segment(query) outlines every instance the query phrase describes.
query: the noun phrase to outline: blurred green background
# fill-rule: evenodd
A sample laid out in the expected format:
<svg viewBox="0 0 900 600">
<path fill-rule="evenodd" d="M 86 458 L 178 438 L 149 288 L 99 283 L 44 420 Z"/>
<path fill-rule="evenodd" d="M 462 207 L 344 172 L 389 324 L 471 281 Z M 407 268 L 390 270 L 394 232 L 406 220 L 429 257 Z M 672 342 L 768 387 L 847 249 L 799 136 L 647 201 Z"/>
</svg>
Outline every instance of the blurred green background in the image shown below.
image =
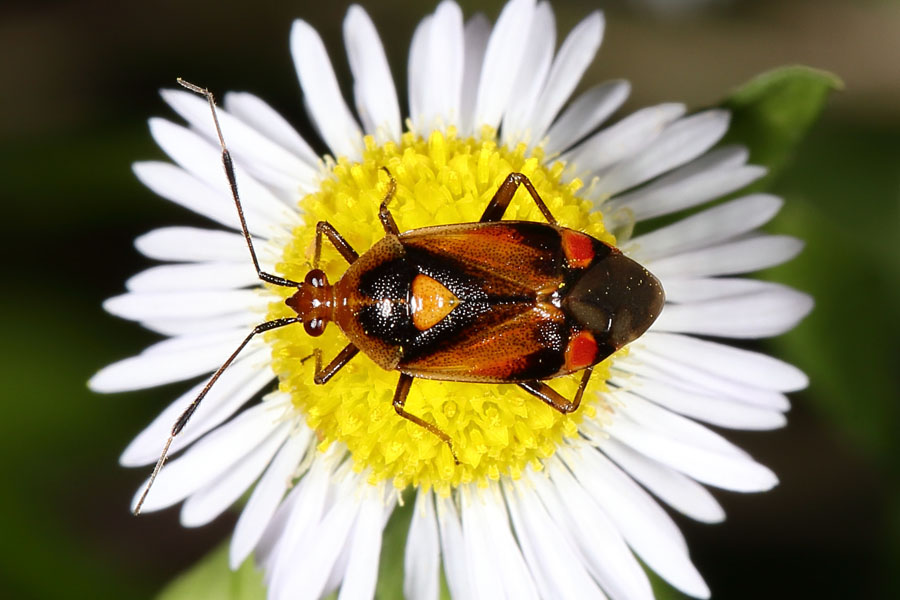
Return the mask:
<svg viewBox="0 0 900 600">
<path fill-rule="evenodd" d="M 119 467 L 116 458 L 125 445 L 183 386 L 109 396 L 90 394 L 84 383 L 101 366 L 141 350 L 155 336 L 103 313 L 100 301 L 123 290 L 123 280 L 149 264 L 131 246 L 134 236 L 163 225 L 203 222 L 148 192 L 130 173 L 132 161 L 163 157 L 148 135 L 146 118 L 170 114 L 155 91 L 182 76 L 218 91 L 247 90 L 266 98 L 313 141 L 287 48 L 291 19 L 302 16 L 319 30 L 346 85 L 348 71 L 339 33 L 347 1 L 317 3 L 314 8 L 278 1 L 6 2 L 0 6 L 0 193 L 3 209 L 2 380 L 4 385 L 0 432 L 0 592 L 6 598 L 149 598 L 229 535 L 233 515 L 193 532 L 180 528 L 175 509 L 134 519 L 127 510 L 133 491 L 148 473 Z M 802 367 L 812 377 L 810 389 L 795 395 L 788 428 L 776 432 L 726 434 L 778 473 L 782 484 L 768 495 L 716 493 L 729 514 L 725 524 L 707 527 L 681 519 L 694 559 L 717 598 L 900 597 L 900 409 L 900 317 L 900 3 L 893 1 L 685 1 L 645 0 L 641 2 L 554 2 L 560 38 L 593 8 L 606 8 L 607 32 L 600 54 L 584 81 L 626 77 L 634 84 L 628 108 L 675 99 L 696 108 L 714 104 L 755 74 L 785 63 L 805 63 L 842 76 L 847 88 L 830 99 L 823 116 L 771 184 L 788 202 L 770 229 L 803 237 L 808 245 L 801 257 L 770 275 L 815 295 L 818 307 L 794 332 L 758 345 Z M 385 0 L 367 7 L 384 39 L 400 93 L 405 92 L 405 58 L 414 25 L 434 4 Z M 503 2 L 461 2 L 467 16 L 479 9 L 495 18 Z"/>
</svg>

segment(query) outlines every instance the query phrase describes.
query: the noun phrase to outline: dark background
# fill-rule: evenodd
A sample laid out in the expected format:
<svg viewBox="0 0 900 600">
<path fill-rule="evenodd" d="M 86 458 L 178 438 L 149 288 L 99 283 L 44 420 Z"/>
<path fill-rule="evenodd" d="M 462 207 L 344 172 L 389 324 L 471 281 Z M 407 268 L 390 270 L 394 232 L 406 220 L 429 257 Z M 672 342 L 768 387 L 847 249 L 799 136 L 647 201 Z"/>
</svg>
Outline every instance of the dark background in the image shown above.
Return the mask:
<svg viewBox="0 0 900 600">
<path fill-rule="evenodd" d="M 320 31 L 348 90 L 340 27 L 348 2 L 228 2 L 167 0 L 159 2 L 4 2 L 0 7 L 0 180 L 3 265 L 0 448 L 0 589 L 7 598 L 148 598 L 229 535 L 232 517 L 196 531 L 181 530 L 174 510 L 135 519 L 127 512 L 132 493 L 148 473 L 119 467 L 116 458 L 129 440 L 184 386 L 108 396 L 90 394 L 84 382 L 101 366 L 141 350 L 155 336 L 103 313 L 100 301 L 123 290 L 124 279 L 147 265 L 132 247 L 133 237 L 158 226 L 202 222 L 150 193 L 130 173 L 132 161 L 162 157 L 146 130 L 148 116 L 171 115 L 155 92 L 181 76 L 216 90 L 251 90 L 271 102 L 312 141 L 287 47 L 291 19 L 302 16 Z M 796 395 L 786 430 L 726 435 L 778 472 L 782 485 L 763 496 L 716 493 L 729 514 L 725 524 L 707 527 L 680 519 L 697 565 L 718 598 L 900 597 L 896 570 L 900 556 L 900 487 L 898 307 L 900 292 L 900 5 L 897 1 L 687 2 L 672 11 L 663 0 L 638 2 L 554 2 L 559 40 L 593 8 L 606 8 L 607 28 L 603 47 L 585 81 L 626 76 L 634 85 L 628 108 L 672 99 L 697 108 L 714 104 L 754 74 L 785 63 L 803 63 L 833 71 L 845 80 L 846 90 L 831 98 L 823 117 L 772 184 L 788 205 L 769 229 L 801 236 L 809 244 L 799 259 L 766 275 L 815 294 L 818 308 L 795 331 L 760 346 L 802 367 L 811 377 L 811 388 Z M 405 94 L 406 54 L 414 25 L 433 4 L 389 0 L 367 7 L 384 40 L 401 96 Z M 481 8 L 494 20 L 502 2 L 463 2 L 466 16 Z"/>
</svg>

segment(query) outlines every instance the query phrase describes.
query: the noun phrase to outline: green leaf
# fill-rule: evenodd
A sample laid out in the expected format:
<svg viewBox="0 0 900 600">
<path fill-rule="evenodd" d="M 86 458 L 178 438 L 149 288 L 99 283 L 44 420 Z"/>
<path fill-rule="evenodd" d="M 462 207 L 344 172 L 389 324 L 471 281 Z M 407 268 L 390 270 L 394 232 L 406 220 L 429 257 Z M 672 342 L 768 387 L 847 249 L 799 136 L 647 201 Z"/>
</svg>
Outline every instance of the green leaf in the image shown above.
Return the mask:
<svg viewBox="0 0 900 600">
<path fill-rule="evenodd" d="M 230 571 L 228 564 L 228 543 L 223 543 L 187 572 L 181 575 L 168 585 L 158 596 L 157 600 L 264 600 L 266 593 L 261 572 L 257 571 L 251 559 L 246 560 L 237 571 Z"/>
<path fill-rule="evenodd" d="M 900 422 L 900 380 L 897 376 L 898 352 L 897 338 L 900 333 L 900 258 L 897 241 L 900 236 L 900 143 L 900 125 L 873 121 L 870 125 L 824 123 L 811 134 L 794 164 L 779 179 L 775 192 L 790 199 L 770 228 L 773 233 L 788 233 L 806 241 L 806 249 L 797 259 L 768 271 L 765 275 L 811 293 L 817 302 L 814 310 L 794 331 L 769 342 L 779 356 L 799 366 L 810 376 L 810 387 L 803 400 L 831 419 L 835 429 L 849 435 L 855 445 L 892 472 L 900 473 L 900 439 L 896 434 L 896 423 Z"/>
<path fill-rule="evenodd" d="M 749 148 L 751 163 L 769 167 L 769 178 L 786 164 L 812 124 L 816 121 L 831 91 L 842 89 L 843 83 L 838 77 L 828 72 L 803 66 L 786 66 L 760 74 L 734 91 L 721 105 L 732 112 L 732 123 L 725 141 L 739 143 Z"/>
</svg>

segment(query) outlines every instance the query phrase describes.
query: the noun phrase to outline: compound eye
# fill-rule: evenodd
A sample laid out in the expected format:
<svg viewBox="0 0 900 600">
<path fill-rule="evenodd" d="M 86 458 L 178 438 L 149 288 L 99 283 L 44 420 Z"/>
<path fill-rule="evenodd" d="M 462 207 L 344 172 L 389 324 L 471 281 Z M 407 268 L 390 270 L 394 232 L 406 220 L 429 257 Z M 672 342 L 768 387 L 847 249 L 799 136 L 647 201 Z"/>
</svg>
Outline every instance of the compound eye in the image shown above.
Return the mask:
<svg viewBox="0 0 900 600">
<path fill-rule="evenodd" d="M 322 270 L 318 269 L 313 269 L 306 274 L 305 282 L 315 288 L 319 288 L 327 286 L 327 276 Z"/>
<path fill-rule="evenodd" d="M 312 337 L 317 337 L 323 334 L 325 329 L 326 322 L 319 318 L 314 318 L 304 322 L 304 328 L 307 334 Z"/>
</svg>

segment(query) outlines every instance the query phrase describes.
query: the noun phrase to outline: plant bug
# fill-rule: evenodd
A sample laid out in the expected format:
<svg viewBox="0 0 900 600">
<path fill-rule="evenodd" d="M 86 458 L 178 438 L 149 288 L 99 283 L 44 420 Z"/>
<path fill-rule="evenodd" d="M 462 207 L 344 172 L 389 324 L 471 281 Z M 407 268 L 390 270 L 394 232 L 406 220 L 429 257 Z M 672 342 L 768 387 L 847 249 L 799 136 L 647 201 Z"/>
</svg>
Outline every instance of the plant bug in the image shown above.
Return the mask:
<svg viewBox="0 0 900 600">
<path fill-rule="evenodd" d="M 650 272 L 614 247 L 581 232 L 559 226 L 529 179 L 521 173 L 510 173 L 493 196 L 478 222 L 433 226 L 401 232 L 388 208 L 396 192 L 396 182 L 387 169 L 389 185 L 378 214 L 386 236 L 360 256 L 327 220 L 317 223 L 312 268 L 301 283 L 261 271 L 243 212 L 232 161 L 219 125 L 214 97 L 210 91 L 179 79 L 180 85 L 207 98 L 222 151 L 222 160 L 247 246 L 260 281 L 297 289 L 285 302 L 297 315 L 258 324 L 211 378 L 175 424 L 134 511 L 137 515 L 166 458 L 173 439 L 180 433 L 204 397 L 254 335 L 300 322 L 309 336 L 320 336 L 329 322 L 335 322 L 349 342 L 324 368 L 320 350 L 315 350 L 315 384 L 325 384 L 361 351 L 383 369 L 400 371 L 392 403 L 396 413 L 442 439 L 456 459 L 451 438 L 437 426 L 407 411 L 404 404 L 415 378 L 481 383 L 513 383 L 563 414 L 577 410 L 595 365 L 644 333 L 659 315 L 665 300 L 661 284 Z M 547 222 L 500 221 L 520 185 L 524 187 Z M 346 271 L 333 285 L 318 266 L 325 237 L 348 263 Z M 570 401 L 544 381 L 583 370 L 579 387 Z"/>
</svg>

